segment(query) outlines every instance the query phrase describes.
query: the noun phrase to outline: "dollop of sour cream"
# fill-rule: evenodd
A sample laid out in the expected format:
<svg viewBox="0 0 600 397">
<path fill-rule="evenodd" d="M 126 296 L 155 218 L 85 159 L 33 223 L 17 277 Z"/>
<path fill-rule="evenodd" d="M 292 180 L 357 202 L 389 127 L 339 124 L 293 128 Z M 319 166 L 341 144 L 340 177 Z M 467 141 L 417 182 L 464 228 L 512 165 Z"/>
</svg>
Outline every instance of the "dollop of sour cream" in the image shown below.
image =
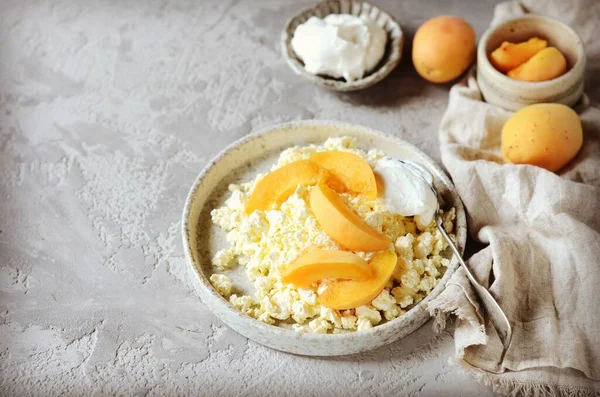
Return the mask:
<svg viewBox="0 0 600 397">
<path fill-rule="evenodd" d="M 388 158 L 384 158 L 379 160 L 374 169 L 375 174 L 379 177 L 383 190 L 382 199 L 389 210 L 404 216 L 415 216 L 416 221 L 419 226 L 426 227 L 432 222 L 438 203 L 436 196 L 426 182 L 414 172 L 400 163 L 396 160 Z"/>
<path fill-rule="evenodd" d="M 374 22 L 364 17 L 358 17 L 347 14 L 331 14 L 322 19 L 313 16 L 296 28 L 291 43 L 292 49 L 303 62 L 307 71 L 313 74 L 322 74 L 337 78 L 343 77 L 347 82 L 362 78 L 366 72 L 371 71 L 379 62 L 384 54 L 387 37 L 386 32 Z"/>
</svg>

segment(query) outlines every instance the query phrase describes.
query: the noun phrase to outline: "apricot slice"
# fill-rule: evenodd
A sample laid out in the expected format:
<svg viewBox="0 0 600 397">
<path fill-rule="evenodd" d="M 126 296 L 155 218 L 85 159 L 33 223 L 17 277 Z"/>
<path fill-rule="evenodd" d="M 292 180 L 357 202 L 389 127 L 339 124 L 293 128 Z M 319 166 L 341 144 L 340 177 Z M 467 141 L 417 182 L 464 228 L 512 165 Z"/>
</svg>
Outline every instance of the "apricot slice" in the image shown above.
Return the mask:
<svg viewBox="0 0 600 397">
<path fill-rule="evenodd" d="M 367 224 L 345 204 L 342 197 L 323 183 L 320 183 L 312 189 L 310 196 L 310 207 L 320 225 L 327 235 L 343 247 L 355 251 L 378 251 L 387 249 L 390 243 L 389 239 Z"/>
<path fill-rule="evenodd" d="M 567 63 L 565 57 L 559 50 L 554 47 L 549 47 L 542 50 L 520 66 L 508 72 L 507 75 L 512 78 L 517 80 L 533 82 L 547 81 L 558 77 L 565 73 L 567 68 Z"/>
<path fill-rule="evenodd" d="M 496 69 L 504 73 L 516 68 L 531 58 L 540 51 L 547 47 L 547 41 L 536 37 L 534 37 L 525 42 L 517 43 L 517 44 L 504 41 L 500 46 L 490 54 L 490 61 Z"/>
<path fill-rule="evenodd" d="M 350 280 L 330 281 L 323 282 L 327 286 L 318 299 L 321 304 L 330 308 L 340 310 L 355 308 L 369 303 L 379 295 L 391 277 L 396 266 L 397 258 L 396 254 L 391 251 L 382 251 L 375 255 L 369 264 L 373 271 L 372 277 L 367 280 L 361 281 Z"/>
<path fill-rule="evenodd" d="M 326 176 L 326 171 L 317 164 L 308 160 L 300 160 L 286 165 L 271 172 L 259 180 L 249 199 L 245 209 L 246 213 L 249 214 L 256 210 L 268 210 L 278 206 L 287 200 L 288 197 L 293 194 L 298 186 L 303 185 L 313 185 L 319 182 L 322 178 Z"/>
<path fill-rule="evenodd" d="M 349 152 L 339 151 L 329 151 L 314 154 L 310 159 L 331 173 L 345 188 L 347 192 L 365 195 L 371 199 L 377 198 L 377 187 L 374 173 L 370 166 L 367 162 L 357 155 Z M 334 190 L 339 191 L 338 188 L 328 183 Z"/>
<path fill-rule="evenodd" d="M 297 260 L 285 267 L 282 273 L 282 282 L 289 283 L 302 287 L 308 287 L 315 282 L 326 279 L 338 279 L 365 280 L 371 277 L 372 273 L 371 268 L 366 261 L 357 255 L 346 251 L 318 250 L 308 252 L 297 259 Z"/>
</svg>

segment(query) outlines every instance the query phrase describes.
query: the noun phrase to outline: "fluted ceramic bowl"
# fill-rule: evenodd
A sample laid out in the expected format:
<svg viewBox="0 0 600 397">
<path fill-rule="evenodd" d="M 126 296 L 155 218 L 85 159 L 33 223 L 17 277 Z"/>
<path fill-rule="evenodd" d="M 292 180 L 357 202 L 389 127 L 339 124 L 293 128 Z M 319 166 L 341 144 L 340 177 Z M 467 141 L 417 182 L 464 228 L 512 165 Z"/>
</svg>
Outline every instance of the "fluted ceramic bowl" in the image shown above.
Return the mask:
<svg viewBox="0 0 600 397">
<path fill-rule="evenodd" d="M 281 37 L 281 44 L 282 52 L 288 64 L 293 71 L 315 84 L 325 88 L 337 91 L 354 91 L 369 87 L 382 80 L 394 70 L 401 60 L 404 37 L 400 26 L 394 18 L 377 7 L 365 2 L 348 0 L 341 0 L 337 1 L 325 1 L 312 8 L 303 11 L 296 16 L 289 19 L 286 24 Z M 386 49 L 382 58 L 378 64 L 361 79 L 348 82 L 343 79 L 321 75 L 317 75 L 307 72 L 302 61 L 294 52 L 291 45 L 291 41 L 296 28 L 313 16 L 323 18 L 330 14 L 350 14 L 356 16 L 366 16 L 384 29 L 387 35 Z"/>
<path fill-rule="evenodd" d="M 358 147 L 365 149 L 379 149 L 393 157 L 411 160 L 420 164 L 432 174 L 437 188 L 444 200 L 442 208 L 454 207 L 456 211 L 455 231 L 459 248 L 462 252 L 466 239 L 466 221 L 462 204 L 450 180 L 432 160 L 412 145 L 402 140 L 362 126 L 330 121 L 298 121 L 273 127 L 247 136 L 232 144 L 214 158 L 201 172 L 195 181 L 186 200 L 182 222 L 183 242 L 188 263 L 195 279 L 195 285 L 203 303 L 226 324 L 239 333 L 256 342 L 278 350 L 304 355 L 327 356 L 352 354 L 376 348 L 398 340 L 423 325 L 430 317 L 426 307 L 429 301 L 440 294 L 449 278 L 458 267 L 458 262 L 453 260 L 441 280 L 431 293 L 401 317 L 364 331 L 340 334 L 322 334 L 300 333 L 288 328 L 265 324 L 239 311 L 217 292 L 208 280 L 214 270 L 210 260 L 217 250 L 228 246 L 224 232 L 211 223 L 210 210 L 222 206 L 229 193 L 228 184 L 251 180 L 256 173 L 268 171 L 282 150 L 292 146 L 324 142 L 327 138 L 337 136 L 352 136 L 357 138 Z M 252 295 L 253 289 L 247 277 L 243 265 L 226 273 L 233 279 L 237 291 Z"/>
</svg>

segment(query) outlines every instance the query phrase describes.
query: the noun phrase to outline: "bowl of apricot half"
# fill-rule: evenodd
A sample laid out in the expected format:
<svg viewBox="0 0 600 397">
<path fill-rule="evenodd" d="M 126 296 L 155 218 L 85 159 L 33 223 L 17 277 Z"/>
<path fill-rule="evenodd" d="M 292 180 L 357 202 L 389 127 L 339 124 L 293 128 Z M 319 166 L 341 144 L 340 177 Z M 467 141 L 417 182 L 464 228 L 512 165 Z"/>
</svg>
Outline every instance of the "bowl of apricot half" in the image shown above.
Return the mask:
<svg viewBox="0 0 600 397">
<path fill-rule="evenodd" d="M 477 49 L 477 81 L 485 101 L 509 110 L 517 110 L 525 106 L 537 103 L 557 103 L 573 106 L 583 94 L 586 57 L 582 40 L 572 28 L 556 20 L 539 16 L 525 16 L 508 20 L 490 29 L 482 36 Z"/>
</svg>

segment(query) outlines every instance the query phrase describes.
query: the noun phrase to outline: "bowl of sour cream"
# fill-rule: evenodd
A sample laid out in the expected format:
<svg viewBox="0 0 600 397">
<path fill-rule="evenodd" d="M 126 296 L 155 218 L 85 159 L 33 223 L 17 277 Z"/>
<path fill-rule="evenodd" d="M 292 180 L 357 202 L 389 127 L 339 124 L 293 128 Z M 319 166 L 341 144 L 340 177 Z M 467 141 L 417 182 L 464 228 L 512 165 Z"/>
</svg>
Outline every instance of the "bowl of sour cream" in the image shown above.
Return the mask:
<svg viewBox="0 0 600 397">
<path fill-rule="evenodd" d="M 355 91 L 371 86 L 384 79 L 400 62 L 404 40 L 402 30 L 393 17 L 373 5 L 360 1 L 341 0 L 323 2 L 288 20 L 282 34 L 281 43 L 282 51 L 287 62 L 294 72 L 325 88 L 337 91 Z"/>
</svg>

